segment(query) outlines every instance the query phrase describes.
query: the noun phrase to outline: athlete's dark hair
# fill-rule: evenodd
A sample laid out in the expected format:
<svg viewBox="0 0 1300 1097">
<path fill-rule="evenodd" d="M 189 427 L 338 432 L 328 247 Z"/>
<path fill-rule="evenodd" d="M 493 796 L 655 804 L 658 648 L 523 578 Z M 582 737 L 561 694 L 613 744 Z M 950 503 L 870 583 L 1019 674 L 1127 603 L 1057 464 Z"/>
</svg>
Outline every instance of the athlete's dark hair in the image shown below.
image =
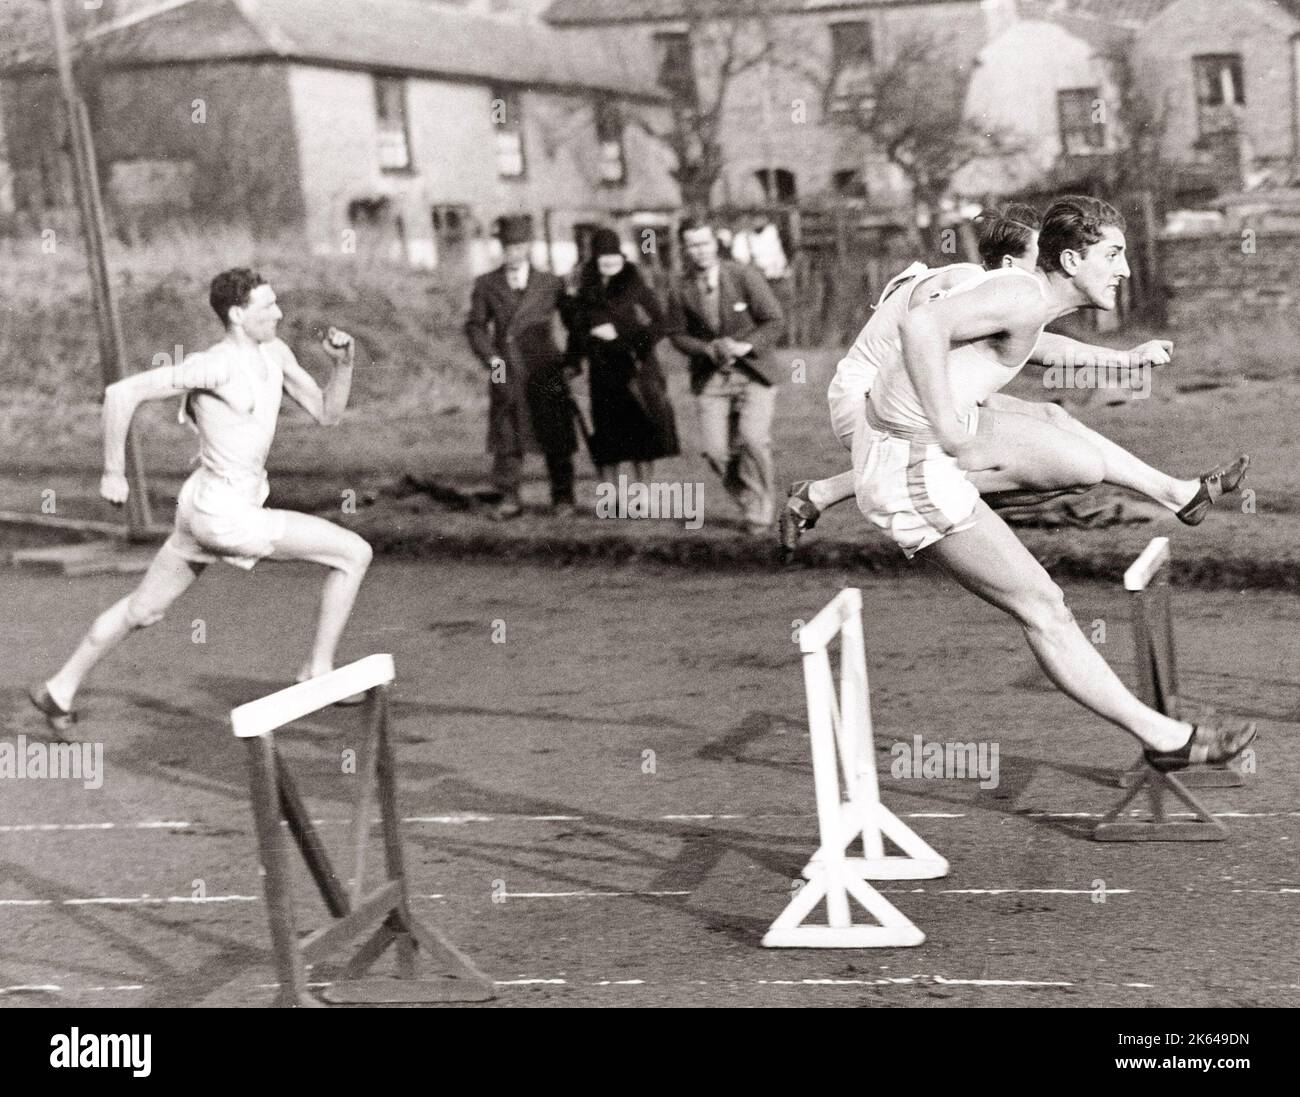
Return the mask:
<svg viewBox="0 0 1300 1097">
<path fill-rule="evenodd" d="M 1038 212 L 1026 204 L 1012 203 L 1002 207 L 985 209 L 975 219 L 978 236 L 979 255 L 984 266 L 989 269 L 998 268 L 1005 256 L 1020 258 L 1026 254 L 1041 224 Z"/>
<path fill-rule="evenodd" d="M 234 268 L 222 272 L 213 278 L 210 287 L 210 303 L 223 325 L 229 325 L 229 310 L 234 307 L 244 307 L 248 305 L 251 293 L 258 286 L 267 284 L 265 279 L 259 274 L 246 268 Z"/>
<path fill-rule="evenodd" d="M 688 216 L 679 223 L 678 230 L 678 239 L 683 240 L 687 232 L 708 228 L 716 234 L 716 230 L 711 222 L 703 217 L 693 216 Z"/>
<path fill-rule="evenodd" d="M 1049 273 L 1062 271 L 1060 256 L 1066 249 L 1082 253 L 1100 240 L 1106 227 L 1114 227 L 1123 231 L 1126 227 L 1124 218 L 1113 206 L 1099 199 L 1086 196 L 1071 195 L 1060 198 L 1051 205 L 1044 215 L 1039 235 L 1039 268 Z"/>
</svg>

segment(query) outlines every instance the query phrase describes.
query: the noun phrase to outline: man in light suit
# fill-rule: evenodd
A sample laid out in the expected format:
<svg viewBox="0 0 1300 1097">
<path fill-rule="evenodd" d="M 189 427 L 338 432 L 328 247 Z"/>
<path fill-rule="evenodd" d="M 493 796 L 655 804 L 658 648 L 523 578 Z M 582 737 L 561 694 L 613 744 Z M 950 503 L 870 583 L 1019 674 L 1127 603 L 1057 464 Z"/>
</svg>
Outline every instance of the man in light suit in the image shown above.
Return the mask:
<svg viewBox="0 0 1300 1097">
<path fill-rule="evenodd" d="M 525 452 L 539 448 L 545 456 L 550 483 L 553 515 L 569 516 L 574 513 L 574 453 L 577 444 L 566 380 L 564 352 L 557 344 L 553 331 L 555 316 L 565 317 L 567 297 L 562 279 L 531 267 L 532 223 L 526 215 L 498 219 L 498 235 L 506 255 L 503 266 L 475 279 L 466 333 L 473 350 L 490 375 L 488 449 L 493 455 L 493 480 L 503 497 L 493 514 L 500 519 L 516 518 L 522 511 L 520 496 Z"/>
<path fill-rule="evenodd" d="M 687 260 L 684 271 L 669 291 L 668 334 L 674 345 L 689 358 L 692 392 L 697 398 L 706 458 L 742 511 L 749 534 L 765 537 L 774 519 L 775 481 L 770 438 L 779 368 L 770 355 L 784 329 L 784 318 L 779 302 L 758 269 L 718 258 L 718 242 L 711 224 L 687 218 L 678 229 Z"/>
</svg>

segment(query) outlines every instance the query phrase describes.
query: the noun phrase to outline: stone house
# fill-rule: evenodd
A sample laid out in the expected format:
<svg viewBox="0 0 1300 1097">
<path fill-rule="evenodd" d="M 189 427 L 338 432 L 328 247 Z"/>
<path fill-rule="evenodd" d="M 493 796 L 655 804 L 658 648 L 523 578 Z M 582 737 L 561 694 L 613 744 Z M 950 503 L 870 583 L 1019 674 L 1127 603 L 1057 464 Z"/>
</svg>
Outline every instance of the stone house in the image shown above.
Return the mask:
<svg viewBox="0 0 1300 1097">
<path fill-rule="evenodd" d="M 662 226 L 678 203 L 677 189 L 646 127 L 664 107 L 654 72 L 633 55 L 586 50 L 512 7 L 478 13 L 426 0 L 166 0 L 90 30 L 79 67 L 96 137 L 101 174 L 115 221 L 128 229 L 179 213 L 191 221 L 245 224 L 258 235 L 290 233 L 322 252 L 356 249 L 369 239 L 425 265 L 485 266 L 491 222 L 500 214 L 530 212 L 560 269 L 573 262 L 575 236 L 599 223 Z M 61 115 L 48 56 L 35 55 L 3 71 L 0 87 L 16 204 L 33 218 L 70 202 Z"/>
<path fill-rule="evenodd" d="M 1135 69 L 1148 95 L 1163 106 L 1162 156 L 1178 169 L 1177 191 L 1189 198 L 1205 198 L 1219 192 L 1295 181 L 1300 163 L 1300 3 L 1295 0 L 1235 0 L 1228 19 L 1224 4 L 1208 0 L 1173 0 L 1147 23 L 1135 43 Z"/>
<path fill-rule="evenodd" d="M 1050 178 L 1088 173 L 1090 164 L 1115 152 L 1123 138 L 1116 106 L 1122 83 L 1116 58 L 1127 48 L 1132 31 L 1120 22 L 1069 18 L 1060 12 L 1028 10 L 994 37 L 980 50 L 965 102 L 966 117 L 988 131 L 1000 133 L 1009 150 L 1006 154 L 977 160 L 962 171 L 957 178 L 957 191 L 970 198 L 988 198 L 1031 191 Z"/>
</svg>

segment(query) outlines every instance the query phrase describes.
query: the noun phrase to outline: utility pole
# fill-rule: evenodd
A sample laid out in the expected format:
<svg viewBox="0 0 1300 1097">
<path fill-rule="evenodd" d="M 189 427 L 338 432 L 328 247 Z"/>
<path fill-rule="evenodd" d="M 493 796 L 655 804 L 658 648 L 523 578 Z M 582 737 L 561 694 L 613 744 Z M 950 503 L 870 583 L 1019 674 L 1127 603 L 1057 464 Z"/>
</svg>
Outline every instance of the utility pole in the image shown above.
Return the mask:
<svg viewBox="0 0 1300 1097">
<path fill-rule="evenodd" d="M 105 224 L 92 137 L 87 109 L 74 81 L 68 32 L 62 0 L 49 0 L 58 73 L 69 126 L 69 138 L 73 156 L 75 185 L 83 226 L 99 341 L 100 356 L 105 387 L 125 377 L 125 351 L 120 319 L 112 289 L 105 251 Z M 127 438 L 125 472 L 130 489 L 127 504 L 128 535 L 132 541 L 148 540 L 152 523 L 146 483 L 135 430 L 131 428 Z"/>
</svg>

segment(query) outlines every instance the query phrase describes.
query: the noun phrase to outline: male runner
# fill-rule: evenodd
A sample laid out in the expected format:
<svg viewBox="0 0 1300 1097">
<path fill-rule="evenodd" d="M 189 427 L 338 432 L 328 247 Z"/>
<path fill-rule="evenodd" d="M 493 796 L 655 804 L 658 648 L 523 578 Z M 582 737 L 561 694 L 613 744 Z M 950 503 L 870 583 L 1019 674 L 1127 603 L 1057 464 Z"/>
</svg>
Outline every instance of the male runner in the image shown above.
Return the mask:
<svg viewBox="0 0 1300 1097">
<path fill-rule="evenodd" d="M 1229 761 L 1254 739 L 1255 724 L 1228 720 L 1191 724 L 1157 713 L 1130 693 L 1078 627 L 1058 586 L 980 495 L 970 472 L 989 469 L 988 443 L 977 434 L 982 403 L 1019 374 L 1048 322 L 1082 307 L 1113 309 L 1120 280 L 1128 276 L 1122 218 L 1115 209 L 1096 199 L 1067 196 L 1047 210 L 1039 237 L 1039 266 L 1032 274 L 1013 267 L 984 272 L 935 301 L 913 301 L 903 314 L 878 312 L 872 323 L 887 324 L 895 349 L 884 357 L 852 446 L 857 501 L 869 521 L 898 544 L 909 558 L 921 552 L 969 590 L 1017 619 L 1046 675 L 1071 698 L 1142 740 L 1151 764 L 1172 769 L 1195 763 Z"/>
<path fill-rule="evenodd" d="M 265 468 L 284 390 L 321 425 L 338 425 L 348 401 L 352 376 L 355 344 L 348 334 L 331 328 L 323 346 L 333 362 L 332 374 L 323 391 L 275 332 L 282 315 L 273 290 L 258 274 L 238 267 L 215 276 L 210 287 L 210 304 L 227 330 L 224 338 L 206 351 L 187 357 L 182 365 L 155 368 L 114 383 L 106 389 L 103 412 L 105 467 L 99 492 L 114 505 L 128 498 L 124 446 L 132 418 L 139 404 L 184 393 L 180 416 L 191 421 L 199 436 L 199 467 L 185 482 L 178 499 L 174 531 L 160 549 L 137 589 L 101 614 L 66 664 L 51 678 L 28 693 L 54 730 L 65 731 L 75 721 L 74 698 L 86 674 L 132 631 L 155 624 L 210 563 L 219 559 L 249 570 L 261 559 L 312 561 L 328 567 L 312 649 L 298 676 L 300 681 L 333 670 L 336 648 L 373 552 L 359 535 L 315 516 L 263 507 L 269 492 Z"/>
<path fill-rule="evenodd" d="M 1059 495 L 1082 493 L 1103 482 L 1132 489 L 1164 505 L 1187 525 L 1200 524 L 1216 500 L 1239 486 L 1250 463 L 1245 455 L 1194 480 L 1176 479 L 1152 467 L 1107 438 L 1081 423 L 1056 403 L 1023 400 L 997 392 L 984 403 L 979 428 L 995 468 L 975 475 L 973 481 L 993 508 L 1042 502 Z M 839 365 L 828 392 L 834 430 L 849 449 L 877 370 L 880 350 L 869 322 Z M 1031 207 L 1014 204 L 1000 211 L 987 211 L 978 218 L 983 269 L 1014 266 L 1032 273 L 1037 263 L 1039 217 Z M 780 518 L 780 556 L 789 562 L 804 532 L 814 527 L 822 512 L 854 494 L 852 471 L 821 480 L 794 482 Z M 1108 360 L 1130 369 L 1168 364 L 1173 344 L 1155 339 L 1125 352 L 1089 345 L 1062 335 L 1043 332 L 1029 360 L 1044 365 L 1071 360 L 1080 363 Z M 917 262 L 889 282 L 876 309 L 897 294 L 894 309 L 905 307 L 904 296 L 938 298 L 981 270 L 973 264 L 962 263 L 932 270 Z"/>
</svg>

